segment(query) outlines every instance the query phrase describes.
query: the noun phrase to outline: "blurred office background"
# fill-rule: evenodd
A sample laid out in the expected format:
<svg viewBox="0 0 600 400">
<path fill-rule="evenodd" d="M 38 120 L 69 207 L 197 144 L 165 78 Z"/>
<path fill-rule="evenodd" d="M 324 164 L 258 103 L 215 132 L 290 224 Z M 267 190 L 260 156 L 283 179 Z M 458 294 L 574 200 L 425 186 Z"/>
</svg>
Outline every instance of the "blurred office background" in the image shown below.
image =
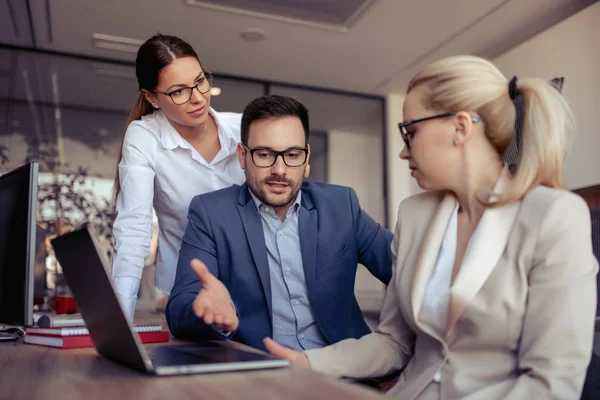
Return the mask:
<svg viewBox="0 0 600 400">
<path fill-rule="evenodd" d="M 408 79 L 427 63 L 451 54 L 476 54 L 493 60 L 509 78 L 513 76 L 565 77 L 564 91 L 578 119 L 579 134 L 567 162 L 567 183 L 571 189 L 584 189 L 590 202 L 596 201 L 600 180 L 599 133 L 600 77 L 596 71 L 600 65 L 600 5 L 592 0 L 414 0 L 148 0 L 142 3 L 129 0 L 0 0 L 0 174 L 33 158 L 41 161 L 40 238 L 90 219 L 102 233 L 110 255 L 112 212 L 110 196 L 125 120 L 138 92 L 133 64 L 138 46 L 157 32 L 181 36 L 196 49 L 204 66 L 216 75 L 212 105 L 216 110 L 240 112 L 251 99 L 269 93 L 292 96 L 303 102 L 311 112 L 312 179 L 350 186 L 356 190 L 363 208 L 376 220 L 393 230 L 399 203 L 403 198 L 420 191 L 409 175 L 407 166 L 397 158 L 403 144 L 395 126 L 402 118 L 403 95 Z M 364 309 L 377 314 L 384 288 L 361 269 L 357 279 L 357 294 Z"/>
</svg>

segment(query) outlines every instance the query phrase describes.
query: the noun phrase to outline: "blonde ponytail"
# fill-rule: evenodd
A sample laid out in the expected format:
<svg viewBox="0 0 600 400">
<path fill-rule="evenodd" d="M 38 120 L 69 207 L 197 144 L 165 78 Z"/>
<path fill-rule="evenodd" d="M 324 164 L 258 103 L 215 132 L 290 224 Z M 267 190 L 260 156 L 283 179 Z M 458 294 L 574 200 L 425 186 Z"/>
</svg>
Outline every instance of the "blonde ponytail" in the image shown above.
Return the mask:
<svg viewBox="0 0 600 400">
<path fill-rule="evenodd" d="M 566 156 L 566 152 L 575 130 L 574 117 L 568 104 L 557 88 L 545 80 L 534 78 L 530 78 L 519 81 L 518 88 L 519 93 L 523 98 L 525 106 L 523 118 L 521 154 L 519 162 L 510 187 L 500 199 L 502 204 L 521 199 L 531 190 L 537 186 L 541 185 L 553 188 L 566 189 L 564 178 L 564 163 Z"/>
<path fill-rule="evenodd" d="M 121 190 L 119 174 L 119 165 L 122 158 L 122 154 L 126 131 L 128 127 L 132 122 L 136 120 L 140 120 L 144 116 L 153 113 L 154 109 L 148 100 L 147 100 L 142 92 L 140 92 L 136 102 L 130 113 L 125 125 L 125 130 L 122 138 L 119 155 L 117 163 L 116 174 L 115 179 L 113 185 L 112 194 L 113 204 L 116 203 L 117 198 Z"/>
</svg>

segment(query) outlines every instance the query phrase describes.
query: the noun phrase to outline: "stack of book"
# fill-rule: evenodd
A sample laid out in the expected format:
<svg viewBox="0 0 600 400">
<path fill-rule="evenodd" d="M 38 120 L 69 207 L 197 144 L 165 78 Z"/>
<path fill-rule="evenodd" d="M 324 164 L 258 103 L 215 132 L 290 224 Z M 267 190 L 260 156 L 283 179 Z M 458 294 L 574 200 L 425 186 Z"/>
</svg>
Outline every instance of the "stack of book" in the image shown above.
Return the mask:
<svg viewBox="0 0 600 400">
<path fill-rule="evenodd" d="M 24 339 L 24 343 L 41 345 L 66 349 L 94 347 L 92 340 L 86 327 L 39 327 L 34 326 L 26 328 Z M 169 341 L 169 332 L 162 330 L 162 325 L 138 325 L 133 327 L 134 332 L 138 334 L 139 338 L 142 343 L 156 343 Z"/>
</svg>

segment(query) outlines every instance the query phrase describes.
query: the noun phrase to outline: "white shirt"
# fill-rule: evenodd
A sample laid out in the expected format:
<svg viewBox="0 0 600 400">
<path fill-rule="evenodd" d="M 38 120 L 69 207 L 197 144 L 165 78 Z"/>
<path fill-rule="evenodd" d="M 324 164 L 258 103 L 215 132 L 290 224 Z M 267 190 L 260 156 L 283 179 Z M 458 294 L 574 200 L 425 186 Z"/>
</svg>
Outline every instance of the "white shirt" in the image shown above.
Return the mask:
<svg viewBox="0 0 600 400">
<path fill-rule="evenodd" d="M 431 277 L 428 283 L 423 301 L 419 318 L 422 323 L 426 325 L 441 338 L 445 337 L 447 321 L 447 315 L 449 304 L 451 277 L 456 255 L 457 241 L 457 222 L 458 204 L 457 204 L 446 229 L 439 254 Z M 441 368 L 433 377 L 433 382 L 440 382 L 441 378 Z"/>
<path fill-rule="evenodd" d="M 155 283 L 158 288 L 168 294 L 173 286 L 181 243 L 187 224 L 188 207 L 194 196 L 245 182 L 245 176 L 236 157 L 236 147 L 240 140 L 241 114 L 229 113 L 218 113 L 211 108 L 209 112 L 216 121 L 221 148 L 210 164 L 179 134 L 160 110 L 129 124 L 125 135 L 119 171 L 121 190 L 117 200 L 116 209 L 118 213 L 114 224 L 115 250 L 112 269 L 112 275 L 115 288 L 130 319 L 133 317 L 144 261 L 148 254 L 152 234 L 153 208 L 158 219 L 159 228 Z"/>
</svg>

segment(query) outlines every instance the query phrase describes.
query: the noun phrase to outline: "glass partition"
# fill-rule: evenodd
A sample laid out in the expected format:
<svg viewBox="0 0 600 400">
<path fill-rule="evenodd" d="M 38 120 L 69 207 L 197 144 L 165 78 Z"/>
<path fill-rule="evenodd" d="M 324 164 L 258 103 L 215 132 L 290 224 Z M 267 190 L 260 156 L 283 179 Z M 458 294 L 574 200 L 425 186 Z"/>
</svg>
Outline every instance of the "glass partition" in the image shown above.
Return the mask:
<svg viewBox="0 0 600 400">
<path fill-rule="evenodd" d="M 126 120 L 138 93 L 134 67 L 131 63 L 4 47 L 0 46 L 0 174 L 34 159 L 40 162 L 38 233 L 39 248 L 46 248 L 46 257 L 40 257 L 50 273 L 46 279 L 46 288 L 53 288 L 60 275 L 55 262 L 49 261 L 52 257 L 50 245 L 43 247 L 49 237 L 73 228 L 83 222 L 91 222 L 97 229 L 108 256 L 112 255 L 112 225 L 115 215 L 111 199 L 111 191 Z M 303 102 L 309 110 L 311 121 L 311 180 L 350 186 L 356 190 L 362 207 L 377 221 L 385 225 L 384 142 L 384 101 L 381 97 L 357 95 L 321 89 L 273 84 L 268 82 L 215 74 L 215 88 L 220 89 L 220 94 L 212 96 L 212 105 L 217 111 L 241 112 L 249 101 L 267 93 L 291 96 Z"/>
</svg>

